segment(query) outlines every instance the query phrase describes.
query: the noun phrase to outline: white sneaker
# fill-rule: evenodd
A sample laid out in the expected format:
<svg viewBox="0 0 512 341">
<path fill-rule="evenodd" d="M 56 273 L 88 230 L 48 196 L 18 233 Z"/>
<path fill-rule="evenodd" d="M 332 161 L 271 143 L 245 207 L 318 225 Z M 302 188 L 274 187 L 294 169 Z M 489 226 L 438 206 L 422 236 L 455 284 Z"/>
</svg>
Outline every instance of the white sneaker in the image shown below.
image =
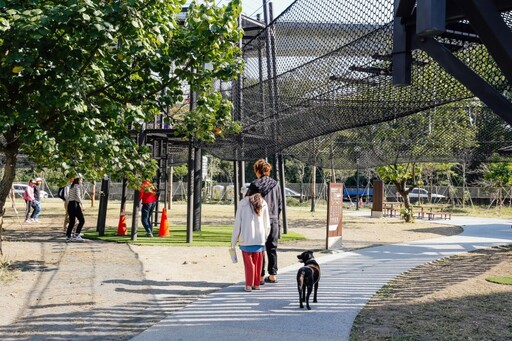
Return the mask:
<svg viewBox="0 0 512 341">
<path fill-rule="evenodd" d="M 25 219 L 25 223 L 31 224 L 30 223 L 32 222 L 31 219 L 27 219 L 26 221 Z"/>
<path fill-rule="evenodd" d="M 81 242 L 85 241 L 84 240 L 80 235 L 78 235 L 74 237 L 74 241 Z"/>
<path fill-rule="evenodd" d="M 33 219 L 34 222 L 40 223 L 41 222 L 37 219 Z"/>
</svg>

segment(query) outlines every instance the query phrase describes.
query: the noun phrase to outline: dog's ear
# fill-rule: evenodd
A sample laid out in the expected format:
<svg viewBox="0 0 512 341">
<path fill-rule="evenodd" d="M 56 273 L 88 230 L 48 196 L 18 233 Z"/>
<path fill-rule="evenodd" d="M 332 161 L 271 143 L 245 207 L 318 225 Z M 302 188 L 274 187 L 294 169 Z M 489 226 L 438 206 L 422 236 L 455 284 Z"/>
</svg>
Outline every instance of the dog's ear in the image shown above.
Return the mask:
<svg viewBox="0 0 512 341">
<path fill-rule="evenodd" d="M 313 251 L 309 250 L 307 252 L 308 259 L 314 258 L 313 253 Z"/>
</svg>

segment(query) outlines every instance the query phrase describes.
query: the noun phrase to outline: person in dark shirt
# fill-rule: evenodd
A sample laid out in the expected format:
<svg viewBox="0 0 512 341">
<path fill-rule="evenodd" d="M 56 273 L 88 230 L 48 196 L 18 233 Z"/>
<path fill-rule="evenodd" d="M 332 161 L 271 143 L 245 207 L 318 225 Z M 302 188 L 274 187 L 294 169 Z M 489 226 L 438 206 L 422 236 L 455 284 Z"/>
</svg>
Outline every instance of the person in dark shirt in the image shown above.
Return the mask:
<svg viewBox="0 0 512 341">
<path fill-rule="evenodd" d="M 273 167 L 265 159 L 259 159 L 253 166 L 257 179 L 251 183 L 247 191 L 246 196 L 252 195 L 256 193 L 260 193 L 264 199 L 268 206 L 271 228 L 271 230 L 265 243 L 266 255 L 268 259 L 268 264 L 267 269 L 269 277 L 265 277 L 265 259 L 264 257 L 261 278 L 261 284 L 265 283 L 273 283 L 277 282 L 277 274 L 278 270 L 277 257 L 277 251 L 279 235 L 279 218 L 282 207 L 281 191 L 278 182 L 269 176 Z"/>
</svg>

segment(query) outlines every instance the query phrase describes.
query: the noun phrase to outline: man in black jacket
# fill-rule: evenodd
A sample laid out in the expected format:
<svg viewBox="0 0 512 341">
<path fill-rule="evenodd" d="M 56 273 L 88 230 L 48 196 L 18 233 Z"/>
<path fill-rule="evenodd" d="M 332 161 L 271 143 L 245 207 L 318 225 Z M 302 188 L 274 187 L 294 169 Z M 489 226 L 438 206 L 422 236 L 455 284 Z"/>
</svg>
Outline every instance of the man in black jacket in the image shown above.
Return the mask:
<svg viewBox="0 0 512 341">
<path fill-rule="evenodd" d="M 270 233 L 265 244 L 266 252 L 268 260 L 268 265 L 267 269 L 269 276 L 265 278 L 265 257 L 264 257 L 262 269 L 262 283 L 275 283 L 277 280 L 276 276 L 278 268 L 277 263 L 277 252 L 279 233 L 279 218 L 282 206 L 281 190 L 278 182 L 269 176 L 273 166 L 263 159 L 259 159 L 253 166 L 257 179 L 251 183 L 246 194 L 248 196 L 256 193 L 260 193 L 268 205 L 271 227 Z"/>
</svg>

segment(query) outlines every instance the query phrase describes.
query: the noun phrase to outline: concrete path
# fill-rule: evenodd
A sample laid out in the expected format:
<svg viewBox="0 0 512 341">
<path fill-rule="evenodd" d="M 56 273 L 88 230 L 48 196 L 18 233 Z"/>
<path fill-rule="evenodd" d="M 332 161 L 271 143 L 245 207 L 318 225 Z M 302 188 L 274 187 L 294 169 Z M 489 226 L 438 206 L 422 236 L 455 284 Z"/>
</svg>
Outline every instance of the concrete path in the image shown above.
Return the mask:
<svg viewBox="0 0 512 341">
<path fill-rule="evenodd" d="M 445 257 L 477 249 L 512 243 L 512 230 L 510 221 L 493 219 L 453 217 L 451 223 L 462 226 L 464 230 L 463 234 L 403 244 L 396 244 L 364 249 L 358 251 L 334 253 L 326 256 L 316 255 L 322 269 L 322 276 L 319 287 L 318 303 L 313 303 L 311 311 L 300 309 L 295 277 L 300 264 L 280 270 L 278 284 L 265 284 L 260 291 L 244 292 L 242 283 L 225 288 L 193 303 L 168 317 L 131 340 L 137 341 L 174 340 L 242 340 L 246 341 L 272 339 L 272 340 L 319 341 L 348 340 L 353 321 L 363 306 L 381 287 L 401 273 L 422 264 Z"/>
</svg>

